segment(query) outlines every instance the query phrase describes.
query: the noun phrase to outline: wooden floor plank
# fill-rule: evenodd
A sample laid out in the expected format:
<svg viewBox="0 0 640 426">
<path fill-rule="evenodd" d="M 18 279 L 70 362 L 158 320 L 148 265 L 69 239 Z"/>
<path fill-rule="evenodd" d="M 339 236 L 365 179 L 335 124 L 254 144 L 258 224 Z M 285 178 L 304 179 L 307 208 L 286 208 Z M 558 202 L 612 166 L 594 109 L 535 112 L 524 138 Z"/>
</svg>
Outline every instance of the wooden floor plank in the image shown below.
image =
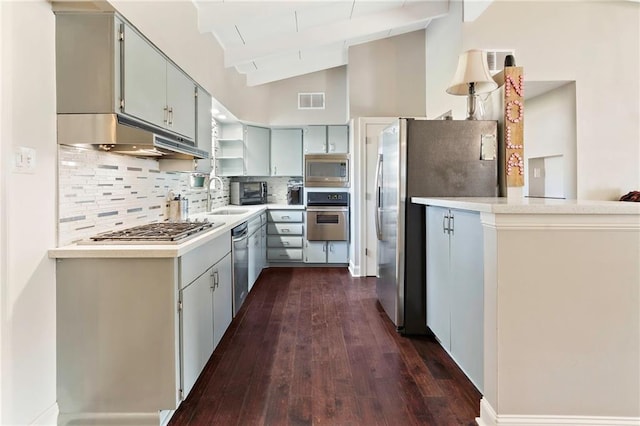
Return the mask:
<svg viewBox="0 0 640 426">
<path fill-rule="evenodd" d="M 399 335 L 377 301 L 374 278 L 352 278 L 346 268 L 270 268 L 264 270 L 187 398 L 177 410 L 169 424 L 173 426 L 226 425 L 472 425 L 479 414 L 480 394 L 434 338 L 426 336 L 406 337 Z"/>
</svg>

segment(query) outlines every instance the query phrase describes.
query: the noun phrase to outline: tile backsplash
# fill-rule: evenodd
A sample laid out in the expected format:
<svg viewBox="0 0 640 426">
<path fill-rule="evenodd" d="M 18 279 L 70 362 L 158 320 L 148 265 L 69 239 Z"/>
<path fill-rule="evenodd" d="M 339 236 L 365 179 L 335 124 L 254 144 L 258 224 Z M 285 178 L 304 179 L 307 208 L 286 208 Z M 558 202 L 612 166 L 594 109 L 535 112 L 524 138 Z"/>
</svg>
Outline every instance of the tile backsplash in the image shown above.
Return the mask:
<svg viewBox="0 0 640 426">
<path fill-rule="evenodd" d="M 90 238 L 98 233 L 168 220 L 168 195 L 170 191 L 188 200 L 190 214 L 206 211 L 207 203 L 206 188 L 192 188 L 190 184 L 191 173 L 161 171 L 158 160 L 135 157 L 64 145 L 58 145 L 58 247 Z M 290 180 L 301 180 L 301 178 L 281 177 L 237 177 L 223 179 L 223 190 L 212 192 L 212 208 L 229 205 L 229 180 L 250 181 L 263 180 L 267 182 L 268 203 L 287 204 L 287 185 Z"/>
<path fill-rule="evenodd" d="M 59 170 L 58 175 L 59 200 L 58 215 L 58 247 L 86 239 L 98 233 L 150 223 L 168 220 L 168 193 L 171 191 L 189 200 L 189 212 L 194 213 L 205 211 L 207 198 L 205 189 L 190 187 L 190 173 L 160 171 L 158 160 L 134 157 L 69 146 L 60 145 L 58 153 Z M 229 178 L 223 178 L 224 187 L 222 191 L 212 192 L 212 204 L 214 208 L 228 204 Z"/>
</svg>

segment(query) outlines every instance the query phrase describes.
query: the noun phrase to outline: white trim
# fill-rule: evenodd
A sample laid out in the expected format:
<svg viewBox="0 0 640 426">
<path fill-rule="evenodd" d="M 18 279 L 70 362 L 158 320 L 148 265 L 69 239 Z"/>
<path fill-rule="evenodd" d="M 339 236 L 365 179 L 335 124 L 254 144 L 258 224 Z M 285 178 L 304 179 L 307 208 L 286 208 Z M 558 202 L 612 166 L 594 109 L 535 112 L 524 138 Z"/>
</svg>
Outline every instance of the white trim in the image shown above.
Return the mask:
<svg viewBox="0 0 640 426">
<path fill-rule="evenodd" d="M 529 426 L 640 426 L 640 417 L 626 417 L 592 416 L 528 415 L 497 415 L 487 400 L 483 397 L 480 403 L 481 416 L 475 420 L 479 426 L 520 426 L 524 425 Z"/>
<path fill-rule="evenodd" d="M 53 425 L 53 426 L 57 425 L 57 420 L 59 413 L 58 403 L 54 403 L 32 422 L 31 425 L 43 426 L 44 425 Z"/>
<path fill-rule="evenodd" d="M 352 260 L 354 271 L 357 270 L 361 276 L 366 276 L 366 257 L 365 253 L 366 245 L 366 226 L 367 222 L 366 205 L 366 181 L 367 177 L 366 172 L 366 128 L 368 124 L 392 124 L 398 117 L 356 117 L 354 120 L 354 146 L 352 160 L 353 179 L 352 216 L 354 224 L 352 235 L 355 235 L 358 240 L 353 246 L 353 255 Z"/>
</svg>

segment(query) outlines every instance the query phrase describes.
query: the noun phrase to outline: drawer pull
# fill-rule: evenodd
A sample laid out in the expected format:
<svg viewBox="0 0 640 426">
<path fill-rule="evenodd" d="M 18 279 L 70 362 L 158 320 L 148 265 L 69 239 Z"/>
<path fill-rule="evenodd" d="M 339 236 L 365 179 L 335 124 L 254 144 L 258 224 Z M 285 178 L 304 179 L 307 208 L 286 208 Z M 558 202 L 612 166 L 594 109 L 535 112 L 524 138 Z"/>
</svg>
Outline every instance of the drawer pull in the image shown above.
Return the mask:
<svg viewBox="0 0 640 426">
<path fill-rule="evenodd" d="M 284 215 L 283 217 L 282 215 L 282 219 L 288 219 L 292 218 L 288 215 Z"/>
<path fill-rule="evenodd" d="M 280 231 L 285 232 L 291 232 L 289 228 L 284 228 Z"/>
<path fill-rule="evenodd" d="M 285 246 L 289 246 L 290 244 L 290 242 L 285 241 L 281 243 Z"/>
</svg>

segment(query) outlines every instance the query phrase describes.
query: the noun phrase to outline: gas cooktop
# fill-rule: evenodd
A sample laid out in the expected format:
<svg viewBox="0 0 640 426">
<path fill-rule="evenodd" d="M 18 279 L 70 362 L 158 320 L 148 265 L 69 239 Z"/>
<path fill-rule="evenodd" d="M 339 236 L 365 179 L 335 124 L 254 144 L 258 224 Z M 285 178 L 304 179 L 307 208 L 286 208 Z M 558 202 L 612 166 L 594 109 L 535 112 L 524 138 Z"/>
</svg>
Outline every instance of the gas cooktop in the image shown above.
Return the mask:
<svg viewBox="0 0 640 426">
<path fill-rule="evenodd" d="M 210 230 L 224 225 L 224 223 L 204 222 L 161 222 L 137 226 L 120 230 L 101 233 L 90 238 L 90 240 L 82 241 L 81 244 L 160 244 L 182 243 L 186 238 L 206 230 Z"/>
</svg>

